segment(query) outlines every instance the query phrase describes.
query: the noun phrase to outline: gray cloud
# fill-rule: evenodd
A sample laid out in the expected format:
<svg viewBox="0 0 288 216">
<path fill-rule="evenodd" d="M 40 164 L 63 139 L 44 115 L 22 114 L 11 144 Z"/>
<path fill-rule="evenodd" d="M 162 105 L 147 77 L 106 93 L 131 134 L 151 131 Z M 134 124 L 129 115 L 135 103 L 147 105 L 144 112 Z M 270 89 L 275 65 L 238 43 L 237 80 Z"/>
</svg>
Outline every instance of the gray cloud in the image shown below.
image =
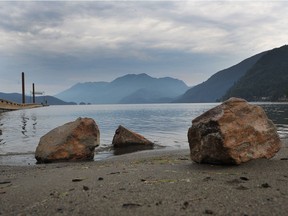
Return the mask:
<svg viewBox="0 0 288 216">
<path fill-rule="evenodd" d="M 225 1 L 200 1 L 138 2 L 134 1 L 78 2 L 20 2 L 0 2 L 0 55 L 1 91 L 17 91 L 20 73 L 25 71 L 30 80 L 36 83 L 50 94 L 56 93 L 69 87 L 77 82 L 110 80 L 127 73 L 140 73 L 145 72 L 153 76 L 170 76 L 183 79 L 190 85 L 200 83 L 219 70 L 237 63 L 253 54 L 285 44 L 287 40 L 288 31 L 286 26 L 288 2 L 269 2 L 263 1 L 251 2 L 241 1 L 237 2 Z"/>
</svg>

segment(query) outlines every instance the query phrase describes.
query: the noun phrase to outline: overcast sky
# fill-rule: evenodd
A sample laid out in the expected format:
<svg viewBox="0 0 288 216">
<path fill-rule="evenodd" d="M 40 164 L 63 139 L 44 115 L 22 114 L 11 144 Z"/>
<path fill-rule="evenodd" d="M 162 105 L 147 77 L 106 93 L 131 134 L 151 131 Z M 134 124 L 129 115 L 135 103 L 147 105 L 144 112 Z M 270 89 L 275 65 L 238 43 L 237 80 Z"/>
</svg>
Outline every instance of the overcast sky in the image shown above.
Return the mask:
<svg viewBox="0 0 288 216">
<path fill-rule="evenodd" d="M 49 96 L 60 92 L 79 82 L 94 81 L 111 81 L 116 78 L 131 73 L 146 73 L 154 77 L 162 77 L 169 76 L 183 80 L 190 86 L 198 84 L 204 81 L 219 70 L 229 67 L 257 53 L 287 44 L 288 36 L 288 1 L 193 1 L 188 1 L 45 1 L 0 1 L 0 92 L 21 92 L 21 72 L 24 71 L 26 76 L 26 92 L 30 91 L 33 81 L 36 85 L 36 90 L 43 91 Z"/>
</svg>

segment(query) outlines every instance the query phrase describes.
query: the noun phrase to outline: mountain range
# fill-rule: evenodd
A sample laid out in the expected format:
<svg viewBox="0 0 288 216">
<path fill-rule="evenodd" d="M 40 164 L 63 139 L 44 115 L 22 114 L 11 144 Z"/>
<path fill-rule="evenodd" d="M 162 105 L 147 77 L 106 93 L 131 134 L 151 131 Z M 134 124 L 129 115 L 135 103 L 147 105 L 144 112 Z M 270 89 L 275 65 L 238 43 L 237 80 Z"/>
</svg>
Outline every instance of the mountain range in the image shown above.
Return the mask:
<svg viewBox="0 0 288 216">
<path fill-rule="evenodd" d="M 188 87 L 183 81 L 169 77 L 159 78 L 154 78 L 144 73 L 140 74 L 130 74 L 117 78 L 111 82 L 93 82 L 77 83 L 70 88 L 54 96 L 36 97 L 36 103 L 43 103 L 47 100 L 49 105 L 62 104 L 88 103 L 95 104 L 140 103 L 167 103 L 171 102 L 184 103 L 193 103 L 213 102 L 225 100 L 231 97 L 238 97 L 243 98 L 249 101 L 288 101 L 288 44 L 284 46 L 260 53 L 248 58 L 233 66 L 216 73 L 204 82 L 191 88 Z M 0 98 L 13 101 L 20 103 L 22 99 L 21 94 L 8 94 L 0 93 Z M 26 101 L 31 101 L 31 97 L 27 97 Z M 70 103 L 64 101 L 74 101 Z"/>
<path fill-rule="evenodd" d="M 78 103 L 85 102 L 83 103 L 100 104 L 127 103 L 159 103 L 170 102 L 176 98 L 184 93 L 189 88 L 183 81 L 176 79 L 168 77 L 160 78 L 154 78 L 144 73 L 136 75 L 137 74 L 130 74 L 120 77 L 116 79 L 111 82 L 91 82 L 79 83 L 64 91 L 54 96 L 60 99 L 66 101 L 73 101 Z"/>
</svg>

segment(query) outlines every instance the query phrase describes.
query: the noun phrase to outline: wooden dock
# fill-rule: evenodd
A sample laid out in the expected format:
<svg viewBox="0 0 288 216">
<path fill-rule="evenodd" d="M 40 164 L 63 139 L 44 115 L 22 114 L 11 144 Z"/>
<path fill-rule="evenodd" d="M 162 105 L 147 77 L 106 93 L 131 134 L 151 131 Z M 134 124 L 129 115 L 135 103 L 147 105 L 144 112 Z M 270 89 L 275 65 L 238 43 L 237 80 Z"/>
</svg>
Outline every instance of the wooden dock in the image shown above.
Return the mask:
<svg viewBox="0 0 288 216">
<path fill-rule="evenodd" d="M 0 112 L 11 111 L 13 111 L 23 109 L 27 109 L 41 107 L 44 105 L 36 104 L 21 104 L 17 103 L 2 99 L 0 99 Z"/>
</svg>

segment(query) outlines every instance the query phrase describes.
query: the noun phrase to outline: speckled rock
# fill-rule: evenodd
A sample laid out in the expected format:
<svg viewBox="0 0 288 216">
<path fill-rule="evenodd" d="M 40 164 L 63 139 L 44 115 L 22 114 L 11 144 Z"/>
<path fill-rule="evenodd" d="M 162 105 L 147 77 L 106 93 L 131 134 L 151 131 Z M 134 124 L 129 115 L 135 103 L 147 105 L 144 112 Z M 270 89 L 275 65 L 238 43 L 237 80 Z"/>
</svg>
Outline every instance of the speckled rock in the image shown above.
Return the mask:
<svg viewBox="0 0 288 216">
<path fill-rule="evenodd" d="M 90 160 L 94 158 L 94 152 L 95 148 L 99 145 L 100 141 L 100 133 L 98 127 L 96 123 L 93 119 L 89 118 L 78 118 L 77 120 L 65 124 L 52 130 L 42 137 L 36 149 L 35 156 L 38 163 L 42 163 L 58 161 L 65 161 L 86 160 Z"/>
<path fill-rule="evenodd" d="M 240 164 L 253 159 L 262 158 L 272 158 L 279 150 L 282 145 L 275 126 L 272 121 L 268 119 L 264 111 L 260 106 L 248 104 L 246 100 L 235 98 L 230 98 L 230 99 L 203 114 L 192 121 L 192 127 L 189 128 L 188 133 L 188 138 L 190 149 L 190 155 L 192 160 L 199 163 L 222 164 Z"/>
</svg>

